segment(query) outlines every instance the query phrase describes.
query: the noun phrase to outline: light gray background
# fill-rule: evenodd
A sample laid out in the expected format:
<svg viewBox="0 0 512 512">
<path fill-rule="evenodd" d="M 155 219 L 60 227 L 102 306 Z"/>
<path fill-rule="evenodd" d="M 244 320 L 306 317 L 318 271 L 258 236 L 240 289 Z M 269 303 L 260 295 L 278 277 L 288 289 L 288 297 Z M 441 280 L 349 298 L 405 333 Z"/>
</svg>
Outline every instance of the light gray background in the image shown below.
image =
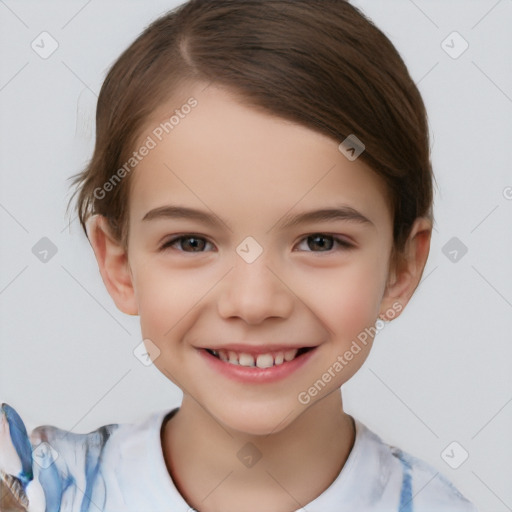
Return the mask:
<svg viewBox="0 0 512 512">
<path fill-rule="evenodd" d="M 512 316 L 512 68 L 512 0 L 435 1 L 420 0 L 355 1 L 397 45 L 425 99 L 431 123 L 433 164 L 439 188 L 435 202 L 436 221 L 431 253 L 422 284 L 402 317 L 386 326 L 377 339 L 373 353 L 359 373 L 344 388 L 347 409 L 385 439 L 426 460 L 451 479 L 483 511 L 512 511 L 512 389 L 510 320 Z M 2 239 L 0 287 L 0 400 L 15 406 L 30 428 L 46 422 L 76 432 L 87 432 L 105 423 L 137 420 L 149 412 L 178 405 L 181 393 L 153 367 L 144 367 L 131 351 L 141 342 L 138 320 L 118 312 L 101 282 L 93 253 L 74 216 L 70 224 L 64 213 L 69 194 L 66 179 L 83 167 L 92 153 L 95 100 L 108 67 L 149 22 L 178 3 L 173 1 L 28 1 L 0 0 L 0 42 L 2 50 L 0 74 L 0 224 Z M 60 46 L 48 59 L 42 59 L 30 46 L 43 30 L 49 32 Z M 447 466 L 440 453 L 455 440 L 470 456 L 457 470 Z M 469 43 L 469 48 L 455 60 L 440 45 L 455 30 Z M 59 251 L 44 264 L 31 251 L 43 236 L 54 242 Z M 469 249 L 454 263 L 441 250 L 455 236 Z M 450 460 L 458 459 L 462 449 L 456 448 Z M 459 42 L 448 39 L 447 44 L 460 49 Z"/>
</svg>

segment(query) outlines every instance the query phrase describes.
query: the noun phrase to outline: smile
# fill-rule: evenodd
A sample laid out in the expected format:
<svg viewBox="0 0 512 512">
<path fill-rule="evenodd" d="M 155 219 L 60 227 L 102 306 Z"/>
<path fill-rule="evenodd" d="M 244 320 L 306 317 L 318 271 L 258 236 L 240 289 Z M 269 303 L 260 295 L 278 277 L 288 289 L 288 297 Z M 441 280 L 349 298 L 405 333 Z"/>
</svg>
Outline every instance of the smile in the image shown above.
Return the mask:
<svg viewBox="0 0 512 512">
<path fill-rule="evenodd" d="M 293 349 L 277 351 L 265 353 L 253 354 L 246 352 L 238 352 L 233 350 L 213 349 L 205 349 L 208 353 L 226 363 L 233 365 L 263 369 L 275 366 L 279 366 L 292 361 L 298 357 L 312 349 L 312 347 L 305 347 L 298 349 Z"/>
</svg>

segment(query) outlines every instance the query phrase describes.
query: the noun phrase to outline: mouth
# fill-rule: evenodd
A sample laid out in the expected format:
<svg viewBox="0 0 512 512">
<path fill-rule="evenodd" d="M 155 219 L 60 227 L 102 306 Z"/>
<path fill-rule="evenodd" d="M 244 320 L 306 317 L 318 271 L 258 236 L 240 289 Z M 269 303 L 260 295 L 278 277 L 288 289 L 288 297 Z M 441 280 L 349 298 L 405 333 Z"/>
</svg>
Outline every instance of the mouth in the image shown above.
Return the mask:
<svg viewBox="0 0 512 512">
<path fill-rule="evenodd" d="M 206 348 L 204 349 L 207 353 L 225 363 L 231 365 L 257 369 L 266 369 L 274 367 L 283 366 L 303 356 L 317 347 L 302 347 L 284 350 L 271 351 L 264 353 L 252 353 L 248 352 L 222 349 L 214 349 Z"/>
<path fill-rule="evenodd" d="M 203 347 L 197 350 L 211 369 L 222 376 L 240 383 L 249 385 L 260 384 L 270 384 L 290 377 L 314 360 L 319 346 L 298 346 L 292 347 L 284 345 L 256 345 L 237 344 L 221 346 Z"/>
</svg>

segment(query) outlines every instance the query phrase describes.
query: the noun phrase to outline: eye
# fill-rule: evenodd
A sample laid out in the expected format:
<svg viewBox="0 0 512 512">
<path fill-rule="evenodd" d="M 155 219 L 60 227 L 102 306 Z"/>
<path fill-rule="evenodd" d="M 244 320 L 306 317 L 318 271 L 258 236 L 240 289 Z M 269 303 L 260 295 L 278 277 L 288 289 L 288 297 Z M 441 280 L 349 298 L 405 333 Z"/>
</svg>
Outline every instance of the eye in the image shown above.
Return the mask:
<svg viewBox="0 0 512 512">
<path fill-rule="evenodd" d="M 176 246 L 180 247 L 176 250 L 183 252 L 204 252 L 204 249 L 207 244 L 213 245 L 204 238 L 196 235 L 188 234 L 190 235 L 183 235 L 175 237 L 165 242 L 160 248 L 160 250 L 166 250 Z"/>
<path fill-rule="evenodd" d="M 303 238 L 299 245 L 299 250 L 306 252 L 332 252 L 338 245 L 342 251 L 354 248 L 354 245 L 342 238 L 322 233 L 315 233 Z M 183 235 L 177 236 L 165 242 L 160 248 L 161 252 L 173 248 L 181 252 L 197 253 L 206 252 L 208 244 L 213 247 L 213 244 L 203 237 L 192 234 Z M 306 242 L 308 249 L 300 248 Z"/>
<path fill-rule="evenodd" d="M 331 235 L 320 233 L 316 233 L 307 236 L 303 239 L 299 245 L 301 245 L 305 242 L 310 250 L 305 250 L 305 252 L 332 252 L 332 248 L 336 246 L 336 244 L 341 247 L 341 250 L 353 249 L 355 246 L 344 239 Z"/>
</svg>

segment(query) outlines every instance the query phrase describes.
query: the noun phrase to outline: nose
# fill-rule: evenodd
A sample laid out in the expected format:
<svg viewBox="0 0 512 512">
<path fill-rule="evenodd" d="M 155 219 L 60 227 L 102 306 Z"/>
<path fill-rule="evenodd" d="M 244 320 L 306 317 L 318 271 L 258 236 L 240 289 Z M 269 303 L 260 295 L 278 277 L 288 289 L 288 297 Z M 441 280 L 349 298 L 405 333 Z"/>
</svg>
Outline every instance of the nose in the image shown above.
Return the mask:
<svg viewBox="0 0 512 512">
<path fill-rule="evenodd" d="M 223 281 L 217 304 L 219 315 L 223 318 L 239 318 L 250 324 L 258 324 L 269 318 L 285 318 L 289 316 L 293 309 L 294 294 L 275 270 L 268 267 L 265 258 L 261 257 L 252 263 L 247 263 L 241 258 Z"/>
</svg>

